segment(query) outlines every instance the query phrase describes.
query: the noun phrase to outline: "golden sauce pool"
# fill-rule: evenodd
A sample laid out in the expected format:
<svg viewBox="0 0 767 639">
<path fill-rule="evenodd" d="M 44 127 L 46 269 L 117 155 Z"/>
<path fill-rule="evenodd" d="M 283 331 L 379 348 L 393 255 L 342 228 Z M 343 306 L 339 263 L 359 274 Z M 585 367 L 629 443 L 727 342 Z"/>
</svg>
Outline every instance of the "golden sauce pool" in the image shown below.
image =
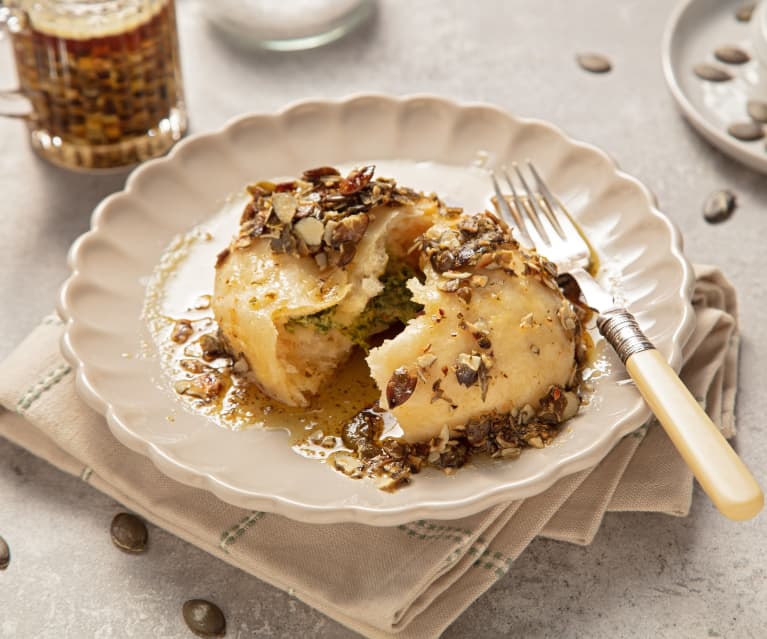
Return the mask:
<svg viewBox="0 0 767 639">
<path fill-rule="evenodd" d="M 332 451 L 344 448 L 341 439 L 341 428 L 355 415 L 376 401 L 380 394 L 370 375 L 362 352 L 356 349 L 347 362 L 307 407 L 287 406 L 266 395 L 254 384 L 233 370 L 231 359 L 226 356 L 205 360 L 200 345 L 200 339 L 217 333 L 218 327 L 211 315 L 195 316 L 192 312 L 164 318 L 165 327 L 160 334 L 163 368 L 179 396 L 195 411 L 205 415 L 220 426 L 234 430 L 249 428 L 283 429 L 289 433 L 290 442 L 301 454 L 311 457 L 324 457 Z M 209 399 L 203 396 L 204 391 L 194 386 L 203 375 L 194 366 L 206 367 L 221 385 L 219 390 Z M 190 321 L 191 332 L 181 344 L 172 339 L 178 319 Z"/>
</svg>

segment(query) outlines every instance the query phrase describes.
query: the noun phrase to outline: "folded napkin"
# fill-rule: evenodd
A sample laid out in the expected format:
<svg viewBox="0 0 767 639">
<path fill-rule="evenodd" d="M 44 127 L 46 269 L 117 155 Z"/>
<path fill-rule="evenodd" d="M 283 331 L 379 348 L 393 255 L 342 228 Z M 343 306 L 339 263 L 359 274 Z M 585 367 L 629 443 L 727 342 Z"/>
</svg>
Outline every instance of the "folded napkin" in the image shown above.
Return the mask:
<svg viewBox="0 0 767 639">
<path fill-rule="evenodd" d="M 112 437 L 103 418 L 82 404 L 75 391 L 73 370 L 59 355 L 60 319 L 50 316 L 0 366 L 0 423 L 0 434 L 65 471 L 78 476 L 147 519 L 228 562 L 284 590 L 367 637 L 436 638 L 465 609 L 507 571 L 526 546 L 538 535 L 584 545 L 592 541 L 606 511 L 652 511 L 685 516 L 691 504 L 692 476 L 662 430 L 653 422 L 624 438 L 598 466 L 564 478 L 542 495 L 498 506 L 469 517 L 450 521 L 422 520 L 386 529 L 359 525 L 310 525 L 293 522 L 280 516 L 232 507 L 204 491 L 182 485 L 159 473 L 147 458 L 127 450 Z M 726 279 L 712 267 L 698 267 L 694 301 L 697 319 L 696 330 L 686 346 L 683 379 L 727 437 L 733 436 L 738 344 L 735 291 Z"/>
</svg>

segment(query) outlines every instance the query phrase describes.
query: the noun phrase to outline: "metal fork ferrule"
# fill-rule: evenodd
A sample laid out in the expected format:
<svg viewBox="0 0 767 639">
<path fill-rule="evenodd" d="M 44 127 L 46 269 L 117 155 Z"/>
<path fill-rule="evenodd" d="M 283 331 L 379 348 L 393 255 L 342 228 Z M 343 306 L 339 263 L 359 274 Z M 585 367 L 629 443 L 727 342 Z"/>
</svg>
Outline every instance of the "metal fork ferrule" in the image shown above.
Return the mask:
<svg viewBox="0 0 767 639">
<path fill-rule="evenodd" d="M 620 308 L 599 315 L 597 319 L 597 326 L 600 332 L 613 347 L 624 364 L 634 354 L 655 348 L 651 341 L 644 335 L 633 315 L 624 308 Z"/>
</svg>

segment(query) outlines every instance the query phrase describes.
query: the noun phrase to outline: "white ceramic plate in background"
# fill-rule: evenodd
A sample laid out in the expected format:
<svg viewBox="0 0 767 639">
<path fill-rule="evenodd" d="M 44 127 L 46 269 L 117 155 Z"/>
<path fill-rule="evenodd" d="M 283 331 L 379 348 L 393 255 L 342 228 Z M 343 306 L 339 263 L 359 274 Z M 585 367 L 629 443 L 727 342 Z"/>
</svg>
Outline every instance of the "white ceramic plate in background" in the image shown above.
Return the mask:
<svg viewBox="0 0 767 639">
<path fill-rule="evenodd" d="M 468 166 L 481 150 L 499 164 L 530 157 L 585 230 L 602 258 L 601 278 L 609 287 L 618 288 L 648 335 L 677 369 L 681 362 L 681 348 L 691 332 L 694 319 L 689 300 L 693 283 L 692 271 L 681 251 L 681 235 L 654 206 L 649 192 L 638 181 L 620 172 L 606 154 L 591 146 L 574 142 L 549 123 L 517 118 L 489 105 L 461 104 L 430 96 L 397 98 L 369 94 L 338 101 L 304 101 L 275 114 L 249 115 L 235 120 L 218 132 L 190 137 L 178 145 L 168 157 L 148 162 L 131 175 L 124 190 L 105 199 L 94 212 L 91 230 L 77 241 L 70 252 L 71 276 L 61 291 L 60 310 L 67 323 L 61 349 L 77 369 L 77 388 L 86 402 L 105 415 L 113 434 L 128 447 L 149 456 L 162 471 L 178 481 L 212 491 L 223 500 L 242 507 L 273 512 L 304 521 L 322 523 L 353 521 L 375 525 L 393 525 L 420 518 L 457 518 L 503 501 L 531 496 L 546 489 L 559 478 L 598 463 L 621 438 L 641 425 L 650 414 L 611 350 L 609 374 L 599 380 L 595 397 L 549 448 L 526 452 L 512 463 L 476 463 L 451 476 L 431 470 L 417 475 L 412 485 L 393 494 L 381 492 L 368 481 L 347 479 L 324 464 L 294 454 L 283 431 L 228 431 L 183 408 L 162 377 L 158 357 L 123 357 L 141 350 L 144 334 L 140 319 L 146 281 L 172 237 L 211 217 L 228 195 L 259 178 L 296 174 L 311 166 L 403 159 Z"/>
<path fill-rule="evenodd" d="M 731 157 L 758 171 L 767 172 L 767 151 L 764 140 L 748 142 L 736 140 L 725 131 L 731 123 L 749 121 L 746 106 L 749 99 L 767 100 L 767 61 L 758 59 L 756 41 L 762 37 L 758 28 L 766 5 L 760 5 L 749 23 L 736 21 L 735 12 L 744 0 L 682 0 L 670 18 L 663 40 L 663 65 L 665 77 L 673 97 L 681 111 L 695 129 L 712 144 Z M 747 51 L 753 57 L 748 63 L 741 65 L 724 64 L 714 58 L 713 51 L 721 45 L 736 45 Z M 733 80 L 725 82 L 707 82 L 693 74 L 693 67 L 703 61 L 726 69 L 735 76 Z"/>
</svg>

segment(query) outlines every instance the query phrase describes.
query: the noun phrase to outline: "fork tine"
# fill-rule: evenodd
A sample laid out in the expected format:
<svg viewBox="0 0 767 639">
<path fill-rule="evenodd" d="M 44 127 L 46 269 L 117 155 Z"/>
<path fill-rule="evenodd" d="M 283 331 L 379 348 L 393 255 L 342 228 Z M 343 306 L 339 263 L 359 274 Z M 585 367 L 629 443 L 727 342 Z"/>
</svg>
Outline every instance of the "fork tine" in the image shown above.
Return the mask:
<svg viewBox="0 0 767 639">
<path fill-rule="evenodd" d="M 528 216 L 544 244 L 551 245 L 551 241 L 541 223 L 534 193 L 529 187 L 516 162 L 511 164 L 515 173 L 526 193 L 526 199 L 522 204 Z M 513 190 L 512 181 L 504 170 L 507 181 Z"/>
<path fill-rule="evenodd" d="M 567 238 L 554 210 L 554 206 L 559 206 L 557 201 L 530 160 L 527 160 L 527 165 L 535 180 L 538 193 L 541 197 L 542 203 L 541 207 L 557 233 L 562 240 L 566 240 Z"/>
<path fill-rule="evenodd" d="M 517 163 L 510 163 L 517 178 L 513 182 L 507 170 L 502 171 L 512 195 L 507 194 L 505 199 L 500 191 L 496 175 L 491 173 L 492 181 L 499 203 L 505 202 L 515 214 L 525 221 L 517 223 L 517 231 L 531 240 L 529 245 L 556 265 L 560 272 L 565 273 L 577 268 L 587 268 L 596 258 L 595 253 L 575 221 L 560 201 L 553 195 L 531 162 L 527 160 L 527 168 L 524 174 Z M 532 191 L 527 183 L 535 183 L 537 191 Z M 523 196 L 522 187 L 527 191 Z M 520 186 L 518 192 L 515 182 Z"/>
<path fill-rule="evenodd" d="M 519 232 L 521 237 L 529 247 L 533 247 L 534 244 L 527 230 L 524 220 L 521 216 L 517 207 L 518 200 L 512 184 L 512 190 L 515 206 L 511 207 L 503 194 L 497 181 L 495 173 L 491 171 L 490 174 L 493 186 L 496 196 L 497 205 L 501 213 L 506 219 L 507 222 L 513 220 L 514 224 Z"/>
</svg>

